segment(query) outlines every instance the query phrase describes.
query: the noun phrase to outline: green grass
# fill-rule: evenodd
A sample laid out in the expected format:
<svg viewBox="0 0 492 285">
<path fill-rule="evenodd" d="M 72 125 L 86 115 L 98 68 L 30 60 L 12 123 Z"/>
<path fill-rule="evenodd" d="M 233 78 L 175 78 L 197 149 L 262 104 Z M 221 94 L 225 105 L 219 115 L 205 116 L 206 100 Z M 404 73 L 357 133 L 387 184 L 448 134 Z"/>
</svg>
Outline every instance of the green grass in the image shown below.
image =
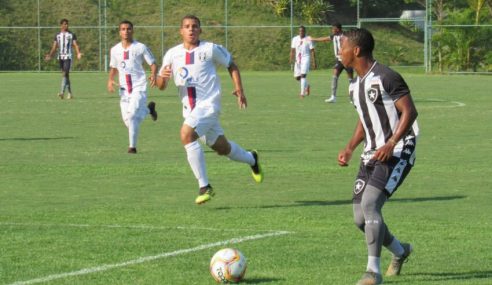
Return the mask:
<svg viewBox="0 0 492 285">
<path fill-rule="evenodd" d="M 337 104 L 329 105 L 322 102 L 328 94 L 331 71 L 322 70 L 309 73 L 313 95 L 303 100 L 298 99 L 298 84 L 289 72 L 242 72 L 250 108 L 244 111 L 237 110 L 229 78 L 223 73 L 224 90 L 222 123 L 228 137 L 246 148 L 258 148 L 266 175 L 264 183 L 256 186 L 249 174 L 249 166 L 231 162 L 207 150 L 206 155 L 209 177 L 218 194 L 211 202 L 201 206 L 194 205 L 197 187 L 179 140 L 179 129 L 182 122 L 179 102 L 173 87 L 163 93 L 152 89 L 150 97 L 157 102 L 159 119 L 156 123 L 147 118 L 142 125 L 137 155 L 127 155 L 127 132 L 121 121 L 117 95 L 107 95 L 105 89 L 106 73 L 73 73 L 72 78 L 75 100 L 61 100 L 56 97 L 60 82 L 59 73 L 0 73 L 0 239 L 0 285 L 131 261 L 231 239 L 282 231 L 291 233 L 229 245 L 240 249 L 248 257 L 249 265 L 244 284 L 354 284 L 365 269 L 366 253 L 363 235 L 352 225 L 351 191 L 358 164 L 356 156 L 348 168 L 337 167 L 336 156 L 349 138 L 355 126 L 356 113 L 343 95 Z M 492 81 L 486 76 L 446 76 L 403 73 L 419 110 L 420 137 L 416 165 L 403 185 L 384 208 L 385 219 L 390 228 L 401 240 L 411 242 L 415 247 L 415 253 L 399 278 L 385 278 L 385 284 L 446 284 L 492 284 L 490 187 L 491 183 L 492 135 L 489 128 L 492 121 Z M 224 245 L 97 272 L 54 279 L 44 284 L 215 284 L 207 270 L 210 257 Z M 347 84 L 344 73 L 339 85 L 340 94 L 345 94 Z M 384 250 L 382 258 L 383 271 L 388 264 L 390 255 Z"/>
</svg>

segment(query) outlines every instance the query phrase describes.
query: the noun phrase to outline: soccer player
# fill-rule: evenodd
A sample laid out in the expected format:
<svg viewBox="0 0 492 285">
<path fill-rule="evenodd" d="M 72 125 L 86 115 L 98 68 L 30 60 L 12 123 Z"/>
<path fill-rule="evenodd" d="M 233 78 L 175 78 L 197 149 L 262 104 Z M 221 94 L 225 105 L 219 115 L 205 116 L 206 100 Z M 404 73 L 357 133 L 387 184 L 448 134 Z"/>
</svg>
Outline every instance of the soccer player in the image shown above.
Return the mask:
<svg viewBox="0 0 492 285">
<path fill-rule="evenodd" d="M 341 62 L 339 54 L 339 51 L 341 47 L 341 38 L 343 33 L 342 29 L 342 25 L 339 23 L 334 23 L 332 26 L 332 33 L 330 36 L 317 38 L 310 38 L 314 42 L 325 42 L 332 41 L 333 43 L 334 52 L 336 59 L 335 64 L 333 68 L 332 87 L 331 97 L 325 99 L 325 102 L 330 103 L 336 103 L 337 93 L 338 79 L 342 71 L 346 70 L 349 80 L 349 84 L 353 79 L 353 69 L 349 67 L 345 67 Z"/>
<path fill-rule="evenodd" d="M 193 15 L 187 15 L 181 19 L 180 33 L 183 43 L 172 48 L 165 53 L 157 81 L 157 85 L 162 91 L 167 87 L 169 79 L 173 78 L 183 105 L 183 115 L 184 119 L 180 136 L 187 155 L 188 162 L 198 182 L 199 194 L 194 203 L 199 204 L 207 202 L 214 196 L 214 191 L 208 180 L 205 161 L 204 152 L 198 139 L 213 149 L 217 154 L 225 156 L 232 160 L 247 164 L 251 167 L 254 180 L 259 184 L 263 179 L 263 174 L 259 164 L 258 153 L 254 151 L 246 151 L 237 144 L 227 139 L 219 121 L 221 109 L 221 86 L 219 77 L 216 71 L 216 65 L 221 65 L 227 68 L 232 79 L 234 87 L 233 95 L 237 97 L 239 108 L 243 109 L 248 106 L 243 87 L 239 69 L 233 61 L 230 53 L 223 47 L 213 43 L 200 40 L 201 26 L 200 19 Z"/>
<path fill-rule="evenodd" d="M 414 165 L 416 142 L 419 131 L 416 119 L 417 113 L 408 86 L 398 73 L 379 63 L 373 58 L 374 40 L 371 33 L 365 29 L 355 29 L 343 34 L 341 50 L 339 54 L 343 65 L 354 68 L 359 76 L 349 85 L 349 92 L 356 110 L 359 116 L 354 133 L 344 149 L 339 152 L 338 161 L 339 166 L 347 166 L 353 152 L 360 143 L 364 140 L 364 147 L 358 174 L 353 188 L 353 206 L 354 220 L 357 227 L 364 232 L 368 250 L 368 260 L 366 272 L 359 281 L 357 285 L 382 284 L 382 276 L 380 268 L 380 260 L 382 245 L 393 253 L 392 261 L 386 273 L 387 276 L 399 275 L 403 264 L 412 252 L 412 246 L 407 243 L 401 243 L 396 237 L 392 235 L 384 221 L 382 214 L 382 206 L 400 186 Z"/>
<path fill-rule="evenodd" d="M 107 88 L 110 93 L 114 92 L 114 77 L 118 73 L 119 81 L 119 86 L 120 106 L 122 118 L 124 123 L 128 129 L 129 135 L 129 144 L 128 153 L 133 154 L 137 154 L 137 141 L 140 125 L 145 117 L 150 114 L 153 121 L 157 120 L 156 104 L 151 101 L 147 106 L 147 81 L 145 71 L 142 66 L 144 61 L 150 66 L 151 74 L 149 78 L 151 87 L 155 86 L 157 70 L 157 66 L 153 54 L 147 46 L 133 39 L 134 30 L 133 25 L 130 21 L 124 20 L 119 25 L 119 34 L 122 41 L 111 48 L 110 69 Z"/>
<path fill-rule="evenodd" d="M 49 62 L 58 48 L 58 55 L 59 65 L 62 72 L 62 78 L 61 89 L 57 96 L 61 99 L 64 99 L 64 94 L 66 89 L 68 90 L 68 94 L 67 99 L 72 99 L 73 97 L 69 76 L 72 61 L 73 49 L 74 47 L 77 54 L 77 59 L 80 60 L 82 56 L 82 54 L 77 43 L 77 38 L 75 34 L 68 30 L 68 26 L 69 24 L 67 19 L 62 19 L 60 22 L 61 27 L 61 31 L 55 35 L 51 50 L 45 56 L 45 60 Z"/>
<path fill-rule="evenodd" d="M 299 95 L 301 99 L 310 94 L 310 86 L 307 80 L 307 74 L 309 71 L 311 63 L 311 56 L 313 61 L 313 68 L 316 69 L 315 49 L 310 37 L 306 35 L 306 28 L 303 26 L 299 26 L 299 35 L 292 38 L 291 45 L 291 49 L 290 54 L 289 63 L 295 62 L 294 67 L 294 78 L 300 82 L 301 91 Z"/>
</svg>

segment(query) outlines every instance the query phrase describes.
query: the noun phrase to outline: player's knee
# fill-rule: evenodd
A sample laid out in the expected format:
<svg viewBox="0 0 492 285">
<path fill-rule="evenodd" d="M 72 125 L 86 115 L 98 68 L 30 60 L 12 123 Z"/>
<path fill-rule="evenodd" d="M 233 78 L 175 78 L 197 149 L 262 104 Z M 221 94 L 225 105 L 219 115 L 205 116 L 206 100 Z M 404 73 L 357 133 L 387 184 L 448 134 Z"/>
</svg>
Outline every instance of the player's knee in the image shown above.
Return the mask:
<svg viewBox="0 0 492 285">
<path fill-rule="evenodd" d="M 354 220 L 354 224 L 357 228 L 363 232 L 364 232 L 365 223 L 363 218 L 364 217 L 360 218 L 355 217 Z"/>
<path fill-rule="evenodd" d="M 231 147 L 228 141 L 227 140 L 223 140 L 219 139 L 210 147 L 219 155 L 224 156 L 229 155 L 231 151 Z"/>
</svg>

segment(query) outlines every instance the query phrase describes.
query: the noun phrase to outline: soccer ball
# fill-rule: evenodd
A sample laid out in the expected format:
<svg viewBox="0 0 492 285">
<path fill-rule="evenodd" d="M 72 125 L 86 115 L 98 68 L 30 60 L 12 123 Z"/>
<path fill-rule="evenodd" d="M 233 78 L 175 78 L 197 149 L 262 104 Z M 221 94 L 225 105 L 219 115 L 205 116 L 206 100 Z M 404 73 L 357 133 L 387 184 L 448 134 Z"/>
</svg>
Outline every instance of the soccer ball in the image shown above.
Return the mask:
<svg viewBox="0 0 492 285">
<path fill-rule="evenodd" d="M 231 248 L 224 248 L 215 253 L 211 260 L 210 265 L 210 272 L 214 279 L 219 283 L 238 282 L 244 277 L 247 267 L 247 262 L 245 257 L 239 250 Z"/>
</svg>

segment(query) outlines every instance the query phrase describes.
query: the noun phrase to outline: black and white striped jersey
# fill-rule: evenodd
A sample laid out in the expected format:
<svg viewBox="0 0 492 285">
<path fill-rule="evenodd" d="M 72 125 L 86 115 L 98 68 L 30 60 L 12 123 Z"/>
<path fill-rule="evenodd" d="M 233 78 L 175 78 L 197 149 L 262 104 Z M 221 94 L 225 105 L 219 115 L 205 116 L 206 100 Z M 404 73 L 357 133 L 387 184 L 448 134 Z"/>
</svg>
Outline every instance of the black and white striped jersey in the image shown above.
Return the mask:
<svg viewBox="0 0 492 285">
<path fill-rule="evenodd" d="M 333 43 L 334 54 L 338 61 L 342 61 L 341 60 L 339 53 L 339 52 L 341 48 L 341 39 L 343 34 L 341 33 L 339 34 L 331 34 L 330 37 Z"/>
<path fill-rule="evenodd" d="M 350 84 L 349 89 L 349 93 L 364 128 L 365 134 L 365 140 L 363 156 L 371 156 L 378 149 L 385 145 L 396 130 L 400 120 L 401 113 L 399 113 L 395 106 L 395 102 L 402 97 L 410 94 L 410 90 L 401 75 L 384 65 L 375 62 L 364 77 L 359 77 Z M 393 155 L 399 157 L 405 141 L 418 136 L 419 132 L 417 121 L 415 120 L 407 135 L 398 142 L 394 149 Z"/>
<path fill-rule="evenodd" d="M 77 40 L 76 35 L 73 33 L 69 31 L 64 31 L 66 32 L 59 32 L 59 33 L 55 35 L 54 41 L 57 43 L 58 47 L 58 59 L 66 60 L 67 59 L 72 59 L 73 51 L 73 42 Z"/>
</svg>

